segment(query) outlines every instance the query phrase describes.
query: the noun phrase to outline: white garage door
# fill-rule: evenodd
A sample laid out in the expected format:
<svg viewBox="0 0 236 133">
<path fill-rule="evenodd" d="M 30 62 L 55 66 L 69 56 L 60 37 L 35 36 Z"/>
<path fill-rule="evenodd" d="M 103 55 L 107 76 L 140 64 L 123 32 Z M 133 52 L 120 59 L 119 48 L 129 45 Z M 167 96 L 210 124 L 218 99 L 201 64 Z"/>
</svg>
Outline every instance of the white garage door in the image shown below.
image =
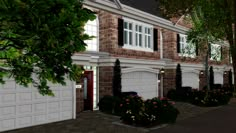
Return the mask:
<svg viewBox="0 0 236 133">
<path fill-rule="evenodd" d="M 67 86 L 54 85 L 50 85 L 56 97 L 43 96 L 39 94 L 36 88 L 29 86 L 29 88 L 25 88 L 16 84 L 15 84 L 14 80 L 8 80 L 4 85 L 0 85 L 0 132 L 3 131 L 20 128 L 47 123 L 59 121 L 63 120 L 72 119 L 73 115 L 73 100 L 72 102 L 73 96 L 73 84 L 71 81 L 67 81 Z"/>
<path fill-rule="evenodd" d="M 195 89 L 199 89 L 199 75 L 195 73 L 189 72 L 185 72 L 187 73 L 183 73 L 182 76 L 182 86 L 189 86 Z"/>
<path fill-rule="evenodd" d="M 137 93 L 145 99 L 148 99 L 159 96 L 158 95 L 158 93 L 157 82 L 158 78 L 156 73 L 147 72 L 143 71 L 134 71 L 136 72 L 123 73 L 122 76 L 122 92 L 133 91 L 137 92 Z"/>
<path fill-rule="evenodd" d="M 219 73 L 214 73 L 214 83 L 217 84 L 222 84 L 223 86 L 223 74 Z"/>
</svg>

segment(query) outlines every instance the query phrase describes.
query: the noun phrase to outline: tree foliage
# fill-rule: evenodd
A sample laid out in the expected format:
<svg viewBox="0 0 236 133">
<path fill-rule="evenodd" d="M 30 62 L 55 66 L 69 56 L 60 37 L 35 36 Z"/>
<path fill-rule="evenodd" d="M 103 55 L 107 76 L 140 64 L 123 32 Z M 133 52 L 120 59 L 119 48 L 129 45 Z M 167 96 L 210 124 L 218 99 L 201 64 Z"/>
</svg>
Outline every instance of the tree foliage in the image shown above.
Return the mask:
<svg viewBox="0 0 236 133">
<path fill-rule="evenodd" d="M 112 83 L 113 91 L 113 95 L 116 96 L 120 96 L 121 94 L 121 87 L 122 89 L 121 80 L 121 71 L 119 58 L 118 60 L 117 58 L 113 69 L 113 83 L 112 81 L 113 85 Z"/>
<path fill-rule="evenodd" d="M 84 51 L 86 45 L 83 41 L 91 38 L 87 35 L 83 34 L 86 21 L 96 19 L 93 11 L 82 7 L 82 0 L 0 0 L 0 82 L 4 84 L 4 76 L 9 76 L 15 79 L 18 84 L 26 86 L 31 83 L 38 88 L 39 92 L 44 95 L 53 95 L 52 91 L 49 89 L 48 82 L 57 83 L 65 85 L 65 78 L 67 77 L 72 80 L 76 80 L 80 76 L 81 69 L 72 63 L 72 55 L 76 52 Z"/>
<path fill-rule="evenodd" d="M 190 31 L 189 38 L 189 40 L 196 38 L 196 43 L 199 39 L 197 38 L 203 38 L 199 40 L 205 40 L 205 45 L 209 42 L 213 42 L 221 40 L 226 40 L 229 44 L 233 62 L 234 74 L 235 76 L 236 74 L 236 31 L 236 17 L 236 1 L 234 0 L 185 0 L 184 2 L 181 0 L 160 0 L 160 5 L 161 3 L 160 10 L 161 8 L 163 14 L 168 18 L 175 17 L 179 17 L 183 15 L 190 15 L 194 23 L 193 27 Z M 236 77 L 234 77 L 234 81 L 236 81 Z M 202 42 L 197 42 L 200 43 Z"/>
</svg>

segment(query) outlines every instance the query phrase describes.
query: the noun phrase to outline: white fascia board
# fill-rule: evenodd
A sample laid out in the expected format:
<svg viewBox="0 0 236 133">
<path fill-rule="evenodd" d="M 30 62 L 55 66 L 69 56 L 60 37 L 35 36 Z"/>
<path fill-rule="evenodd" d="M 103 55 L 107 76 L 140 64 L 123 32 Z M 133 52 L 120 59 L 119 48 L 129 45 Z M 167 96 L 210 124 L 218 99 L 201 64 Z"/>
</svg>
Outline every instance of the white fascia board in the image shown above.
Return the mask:
<svg viewBox="0 0 236 133">
<path fill-rule="evenodd" d="M 94 1 L 87 0 L 83 2 L 85 5 L 104 10 L 117 14 L 133 19 L 150 24 L 154 25 L 155 26 L 159 26 L 165 29 L 171 30 L 179 33 L 186 34 L 186 33 L 189 29 L 185 27 L 178 25 L 175 26 L 171 21 L 161 18 L 156 16 L 139 10 L 123 4 L 121 4 L 122 8 L 123 9 L 119 9 L 113 2 L 113 4 L 110 2 L 102 0 L 98 0 Z"/>
<path fill-rule="evenodd" d="M 165 66 L 165 62 L 158 60 L 150 60 L 142 59 L 126 58 L 122 58 L 118 57 L 118 58 L 114 57 L 110 57 L 112 58 L 100 58 L 99 61 L 99 66 L 114 66 L 114 63 L 116 59 L 119 59 L 120 61 L 121 68 L 122 67 L 139 67 L 156 68 L 161 68 Z"/>
</svg>

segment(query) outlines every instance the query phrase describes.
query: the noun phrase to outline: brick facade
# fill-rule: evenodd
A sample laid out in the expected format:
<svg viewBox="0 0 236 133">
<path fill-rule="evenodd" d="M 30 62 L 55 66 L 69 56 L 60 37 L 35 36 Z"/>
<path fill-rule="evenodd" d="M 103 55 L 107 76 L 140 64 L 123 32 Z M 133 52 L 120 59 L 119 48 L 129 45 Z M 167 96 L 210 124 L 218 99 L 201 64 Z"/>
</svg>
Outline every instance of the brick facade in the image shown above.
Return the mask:
<svg viewBox="0 0 236 133">
<path fill-rule="evenodd" d="M 160 52 L 158 51 L 151 52 L 139 51 L 135 50 L 125 49 L 119 46 L 118 45 L 118 18 L 121 18 L 121 16 L 120 16 L 103 11 L 99 11 L 99 28 L 100 26 L 99 35 L 99 51 L 103 52 L 107 52 L 110 53 L 111 56 L 116 57 L 121 57 L 139 59 L 156 59 L 156 60 L 160 59 Z M 160 43 L 158 43 L 158 47 L 160 50 Z M 158 32 L 158 41 L 160 36 Z"/>
<path fill-rule="evenodd" d="M 175 89 L 176 83 L 175 85 L 176 78 L 175 80 L 176 74 L 176 70 L 174 69 L 165 69 L 165 71 L 163 81 L 164 82 L 163 86 L 164 90 L 163 91 L 165 97 L 170 89 Z"/>
<path fill-rule="evenodd" d="M 100 66 L 99 69 L 99 98 L 101 98 L 106 95 L 112 95 L 112 83 L 113 71 L 113 67 L 111 66 Z"/>
</svg>

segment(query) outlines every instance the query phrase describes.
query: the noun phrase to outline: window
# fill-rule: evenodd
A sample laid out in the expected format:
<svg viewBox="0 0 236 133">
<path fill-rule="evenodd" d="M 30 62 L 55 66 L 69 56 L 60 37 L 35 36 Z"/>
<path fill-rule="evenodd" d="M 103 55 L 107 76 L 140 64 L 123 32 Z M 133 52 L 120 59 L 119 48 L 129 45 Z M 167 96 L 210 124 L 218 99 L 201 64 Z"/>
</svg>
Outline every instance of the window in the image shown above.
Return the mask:
<svg viewBox="0 0 236 133">
<path fill-rule="evenodd" d="M 133 32 L 132 28 L 133 30 L 133 24 L 129 22 L 124 22 L 124 44 L 127 45 L 132 45 Z"/>
<path fill-rule="evenodd" d="M 89 40 L 86 40 L 85 43 L 87 44 L 86 49 L 88 51 L 98 51 L 98 19 L 96 19 L 92 21 L 88 21 L 85 26 L 84 29 L 85 29 L 85 33 L 91 36 L 93 36 L 95 37 Z"/>
<path fill-rule="evenodd" d="M 196 45 L 192 43 L 187 43 L 187 35 L 181 34 L 179 34 L 179 41 L 180 49 L 180 53 L 179 55 L 181 56 L 195 58 L 196 54 Z"/>
<path fill-rule="evenodd" d="M 138 50 L 145 51 L 153 52 L 153 27 L 150 25 L 136 21 L 129 19 L 125 18 L 124 21 L 124 38 L 124 44 L 123 48 Z"/>
<path fill-rule="evenodd" d="M 210 60 L 220 61 L 221 59 L 221 46 L 218 44 L 211 44 L 211 48 L 209 49 L 211 49 L 210 54 Z"/>
</svg>

